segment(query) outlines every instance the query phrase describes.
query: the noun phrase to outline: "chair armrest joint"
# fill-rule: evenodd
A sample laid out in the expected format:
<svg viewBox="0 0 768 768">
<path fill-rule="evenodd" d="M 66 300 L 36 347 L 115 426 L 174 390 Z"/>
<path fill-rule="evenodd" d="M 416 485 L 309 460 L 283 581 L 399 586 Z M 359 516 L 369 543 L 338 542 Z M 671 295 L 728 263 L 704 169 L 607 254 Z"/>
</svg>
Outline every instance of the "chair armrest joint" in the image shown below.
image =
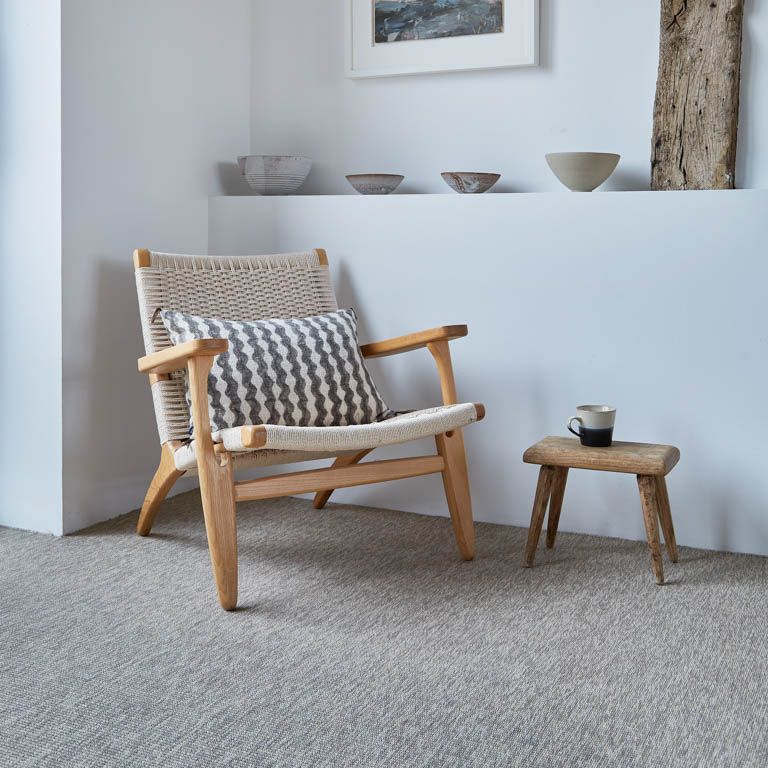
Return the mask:
<svg viewBox="0 0 768 768">
<path fill-rule="evenodd" d="M 198 357 L 212 357 L 227 351 L 229 342 L 225 339 L 196 339 L 148 355 L 138 360 L 138 371 L 147 374 L 165 374 L 183 370 L 191 359 Z"/>
</svg>

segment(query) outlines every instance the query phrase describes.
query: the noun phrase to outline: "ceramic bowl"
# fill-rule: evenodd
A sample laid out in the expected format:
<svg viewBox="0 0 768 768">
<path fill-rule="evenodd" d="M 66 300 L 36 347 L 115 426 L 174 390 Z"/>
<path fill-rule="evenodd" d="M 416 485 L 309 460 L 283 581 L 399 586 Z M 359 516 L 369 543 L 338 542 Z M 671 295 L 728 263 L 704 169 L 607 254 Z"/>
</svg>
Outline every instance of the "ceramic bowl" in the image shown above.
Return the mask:
<svg viewBox="0 0 768 768">
<path fill-rule="evenodd" d="M 620 155 L 609 153 L 583 152 L 565 152 L 563 153 L 550 153 L 545 156 L 548 165 L 563 185 L 573 191 L 590 192 L 606 181 L 614 171 L 620 159 Z"/>
<path fill-rule="evenodd" d="M 393 193 L 404 179 L 404 176 L 393 174 L 353 174 L 345 176 L 347 180 L 358 193 L 365 195 L 385 195 Z"/>
<path fill-rule="evenodd" d="M 297 191 L 305 181 L 312 167 L 312 162 L 309 158 L 294 156 L 251 155 L 238 157 L 238 163 L 241 172 L 251 189 L 262 195 L 290 195 Z"/>
<path fill-rule="evenodd" d="M 485 192 L 494 186 L 501 177 L 501 174 L 491 173 L 465 172 L 445 172 L 441 174 L 444 181 L 455 191 L 462 194 L 480 194 Z"/>
</svg>

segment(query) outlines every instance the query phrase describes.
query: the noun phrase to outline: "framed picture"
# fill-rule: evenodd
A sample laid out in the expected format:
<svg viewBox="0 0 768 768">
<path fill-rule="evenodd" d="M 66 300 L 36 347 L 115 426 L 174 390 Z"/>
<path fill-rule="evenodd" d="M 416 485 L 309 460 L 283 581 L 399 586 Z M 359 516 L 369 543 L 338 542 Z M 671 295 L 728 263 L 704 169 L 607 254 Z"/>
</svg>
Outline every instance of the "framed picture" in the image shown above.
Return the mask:
<svg viewBox="0 0 768 768">
<path fill-rule="evenodd" d="M 361 78 L 478 69 L 527 66 L 537 65 L 538 51 L 538 0 L 346 0 L 346 76 L 352 78 Z"/>
</svg>

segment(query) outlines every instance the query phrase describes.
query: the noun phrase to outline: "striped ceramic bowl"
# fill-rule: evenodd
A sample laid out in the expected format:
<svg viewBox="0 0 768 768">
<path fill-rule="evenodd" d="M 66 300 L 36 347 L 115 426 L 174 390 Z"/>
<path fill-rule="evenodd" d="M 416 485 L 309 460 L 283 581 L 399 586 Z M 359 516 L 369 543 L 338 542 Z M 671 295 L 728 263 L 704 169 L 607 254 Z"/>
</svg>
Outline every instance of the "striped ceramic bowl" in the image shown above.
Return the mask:
<svg viewBox="0 0 768 768">
<path fill-rule="evenodd" d="M 238 165 L 250 188 L 260 195 L 290 195 L 297 191 L 305 181 L 312 167 L 312 162 L 309 158 L 294 156 L 251 155 L 238 157 Z"/>
</svg>

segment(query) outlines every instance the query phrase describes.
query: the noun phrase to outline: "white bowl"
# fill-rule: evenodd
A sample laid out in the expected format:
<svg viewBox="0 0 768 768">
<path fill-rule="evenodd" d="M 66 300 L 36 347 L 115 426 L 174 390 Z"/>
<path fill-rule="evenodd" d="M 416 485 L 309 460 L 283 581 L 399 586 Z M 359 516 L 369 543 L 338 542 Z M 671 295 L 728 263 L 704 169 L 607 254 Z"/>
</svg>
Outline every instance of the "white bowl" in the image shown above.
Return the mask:
<svg viewBox="0 0 768 768">
<path fill-rule="evenodd" d="M 609 153 L 583 152 L 565 152 L 561 153 L 550 153 L 545 156 L 547 162 L 552 171 L 563 184 L 572 191 L 590 192 L 606 181 L 614 171 L 620 159 L 620 155 Z"/>
<path fill-rule="evenodd" d="M 393 174 L 352 174 L 345 177 L 357 192 L 364 195 L 384 195 L 391 194 L 400 184 L 404 180 L 404 176 Z"/>
<path fill-rule="evenodd" d="M 306 179 L 312 167 L 312 161 L 307 157 L 291 156 L 252 155 L 238 157 L 238 163 L 241 172 L 252 190 L 263 195 L 290 195 L 299 189 Z"/>
</svg>

